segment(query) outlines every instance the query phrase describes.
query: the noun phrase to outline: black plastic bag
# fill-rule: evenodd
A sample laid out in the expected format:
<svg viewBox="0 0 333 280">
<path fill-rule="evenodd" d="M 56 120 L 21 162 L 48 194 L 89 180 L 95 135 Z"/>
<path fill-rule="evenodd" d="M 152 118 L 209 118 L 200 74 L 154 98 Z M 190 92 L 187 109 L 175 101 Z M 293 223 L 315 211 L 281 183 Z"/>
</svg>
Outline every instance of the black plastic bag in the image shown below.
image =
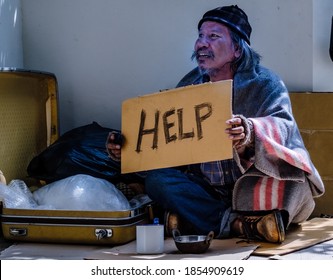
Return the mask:
<svg viewBox="0 0 333 280">
<path fill-rule="evenodd" d="M 108 155 L 105 144 L 110 131 L 120 131 L 114 129 L 102 127 L 98 123 L 94 122 L 88 125 L 79 127 L 69 131 L 64 134 L 55 142 L 38 155 L 32 159 L 28 166 L 27 171 L 29 176 L 49 183 L 55 181 L 74 175 L 81 174 L 85 174 L 100 178 L 105 179 L 115 184 L 121 181 L 125 182 L 138 181 L 135 175 L 131 175 L 121 176 L 120 171 L 120 163 L 111 159 Z"/>
</svg>

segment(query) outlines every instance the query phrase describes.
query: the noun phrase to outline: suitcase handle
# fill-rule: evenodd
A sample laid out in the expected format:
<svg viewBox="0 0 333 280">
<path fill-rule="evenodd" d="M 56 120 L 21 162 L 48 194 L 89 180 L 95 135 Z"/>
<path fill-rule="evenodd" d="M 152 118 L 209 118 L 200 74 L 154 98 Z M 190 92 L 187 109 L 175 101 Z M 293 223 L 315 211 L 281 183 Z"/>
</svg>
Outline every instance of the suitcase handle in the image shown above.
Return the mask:
<svg viewBox="0 0 333 280">
<path fill-rule="evenodd" d="M 15 236 L 26 236 L 27 234 L 27 229 L 25 228 L 10 228 L 9 231 L 10 235 Z"/>
<path fill-rule="evenodd" d="M 103 238 L 108 238 L 112 237 L 112 229 L 95 229 L 95 234 L 98 240 L 105 239 Z"/>
</svg>

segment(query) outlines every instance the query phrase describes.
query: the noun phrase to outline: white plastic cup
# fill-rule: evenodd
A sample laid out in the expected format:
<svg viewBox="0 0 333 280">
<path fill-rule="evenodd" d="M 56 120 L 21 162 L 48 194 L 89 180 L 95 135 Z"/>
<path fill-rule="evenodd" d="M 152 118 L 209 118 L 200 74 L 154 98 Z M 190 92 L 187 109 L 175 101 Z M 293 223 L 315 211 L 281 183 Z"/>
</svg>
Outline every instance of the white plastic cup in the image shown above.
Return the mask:
<svg viewBox="0 0 333 280">
<path fill-rule="evenodd" d="M 138 254 L 160 254 L 164 252 L 164 227 L 163 225 L 149 224 L 147 225 L 137 225 L 136 228 L 136 249 Z"/>
</svg>

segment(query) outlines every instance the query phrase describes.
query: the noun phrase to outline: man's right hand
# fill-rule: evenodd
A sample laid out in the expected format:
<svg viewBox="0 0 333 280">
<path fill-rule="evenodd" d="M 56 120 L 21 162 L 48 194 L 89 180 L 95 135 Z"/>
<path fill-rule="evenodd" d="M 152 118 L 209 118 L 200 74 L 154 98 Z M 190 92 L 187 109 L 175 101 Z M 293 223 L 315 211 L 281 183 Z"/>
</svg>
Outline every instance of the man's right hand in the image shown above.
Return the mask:
<svg viewBox="0 0 333 280">
<path fill-rule="evenodd" d="M 110 132 L 107 139 L 106 143 L 106 147 L 108 154 L 110 158 L 116 161 L 120 161 L 121 159 L 121 154 L 122 140 L 122 136 L 120 133 L 116 132 Z"/>
</svg>

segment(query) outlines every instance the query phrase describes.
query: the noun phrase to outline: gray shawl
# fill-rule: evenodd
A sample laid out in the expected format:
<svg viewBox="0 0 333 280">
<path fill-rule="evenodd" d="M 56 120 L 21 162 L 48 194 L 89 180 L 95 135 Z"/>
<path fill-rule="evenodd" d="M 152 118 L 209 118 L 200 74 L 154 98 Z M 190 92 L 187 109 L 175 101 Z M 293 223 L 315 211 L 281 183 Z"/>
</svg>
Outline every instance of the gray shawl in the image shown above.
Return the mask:
<svg viewBox="0 0 333 280">
<path fill-rule="evenodd" d="M 237 72 L 234 77 L 233 84 L 233 114 L 242 116 L 249 119 L 253 122 L 254 136 L 254 147 L 249 147 L 247 152 L 240 156 L 234 150 L 234 158 L 244 175 L 235 184 L 233 203 L 235 209 L 244 211 L 253 210 L 265 210 L 277 208 L 292 208 L 297 201 L 299 195 L 299 189 L 306 188 L 305 192 L 309 192 L 314 198 L 324 194 L 324 186 L 320 176 L 313 164 L 305 147 L 296 122 L 292 114 L 292 109 L 288 91 L 283 82 L 276 74 L 258 64 L 252 71 Z M 179 82 L 178 86 L 201 83 L 205 81 L 196 67 Z"/>
</svg>

